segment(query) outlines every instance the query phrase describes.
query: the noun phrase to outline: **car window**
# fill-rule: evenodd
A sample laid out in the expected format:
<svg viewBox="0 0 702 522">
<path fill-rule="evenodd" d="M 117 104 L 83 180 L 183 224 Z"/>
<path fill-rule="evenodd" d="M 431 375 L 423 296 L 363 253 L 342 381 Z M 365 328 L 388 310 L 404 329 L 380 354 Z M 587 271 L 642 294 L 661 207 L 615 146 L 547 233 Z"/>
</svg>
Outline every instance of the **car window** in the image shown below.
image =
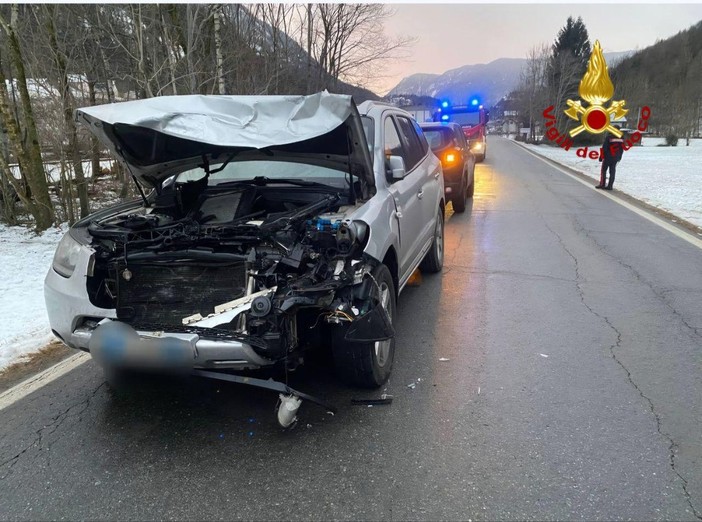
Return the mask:
<svg viewBox="0 0 702 522">
<path fill-rule="evenodd" d="M 467 143 L 465 137 L 465 135 L 460 127 L 455 127 L 454 130 L 455 137 L 460 147 L 466 148 L 467 147 Z"/>
<path fill-rule="evenodd" d="M 411 171 L 421 160 L 425 156 L 417 134 L 414 129 L 410 120 L 405 117 L 398 117 L 397 120 L 399 124 L 401 140 L 406 151 L 406 158 L 405 160 L 407 172 Z"/>
<path fill-rule="evenodd" d="M 362 116 L 361 120 L 369 151 L 372 160 L 373 159 L 374 143 L 375 139 L 374 130 L 374 121 L 372 117 L 366 116 Z"/>
<path fill-rule="evenodd" d="M 302 181 L 312 181 L 343 188 L 348 185 L 346 172 L 338 170 L 314 165 L 281 161 L 249 160 L 245 161 L 233 161 L 226 165 L 221 171 L 211 174 L 208 179 L 208 187 L 228 182 L 248 180 L 262 176 L 273 180 L 277 178 L 288 179 L 294 179 Z M 184 183 L 201 179 L 205 176 L 205 171 L 200 167 L 180 172 L 175 179 L 175 183 Z M 210 167 L 214 170 L 221 168 L 221 164 L 215 164 Z"/>
<path fill-rule="evenodd" d="M 422 130 L 432 150 L 435 151 L 442 149 L 450 145 L 454 136 L 453 131 L 449 128 L 445 127 L 443 128 L 430 128 Z"/>
<path fill-rule="evenodd" d="M 451 117 L 451 121 L 458 123 L 462 126 L 466 126 L 471 127 L 476 125 L 480 123 L 480 112 L 471 112 L 469 113 L 454 113 Z"/>
<path fill-rule="evenodd" d="M 416 133 L 419 139 L 423 157 L 428 151 L 429 147 L 425 136 L 421 128 L 413 118 L 412 123 Z"/>
<path fill-rule="evenodd" d="M 384 130 L 384 146 L 385 156 L 395 155 L 396 156 L 402 156 L 405 160 L 407 162 L 400 138 L 392 118 L 388 117 L 385 121 Z"/>
</svg>

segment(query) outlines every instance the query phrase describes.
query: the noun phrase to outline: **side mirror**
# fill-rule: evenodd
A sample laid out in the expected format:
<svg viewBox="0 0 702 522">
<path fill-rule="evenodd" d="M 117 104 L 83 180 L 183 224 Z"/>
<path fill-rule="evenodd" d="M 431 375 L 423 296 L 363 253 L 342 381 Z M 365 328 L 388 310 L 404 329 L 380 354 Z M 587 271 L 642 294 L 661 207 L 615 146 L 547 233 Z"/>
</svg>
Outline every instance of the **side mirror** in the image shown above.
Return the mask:
<svg viewBox="0 0 702 522">
<path fill-rule="evenodd" d="M 402 180 L 406 175 L 406 170 L 405 163 L 403 157 L 399 156 L 392 155 L 388 157 L 389 173 L 393 181 Z"/>
</svg>

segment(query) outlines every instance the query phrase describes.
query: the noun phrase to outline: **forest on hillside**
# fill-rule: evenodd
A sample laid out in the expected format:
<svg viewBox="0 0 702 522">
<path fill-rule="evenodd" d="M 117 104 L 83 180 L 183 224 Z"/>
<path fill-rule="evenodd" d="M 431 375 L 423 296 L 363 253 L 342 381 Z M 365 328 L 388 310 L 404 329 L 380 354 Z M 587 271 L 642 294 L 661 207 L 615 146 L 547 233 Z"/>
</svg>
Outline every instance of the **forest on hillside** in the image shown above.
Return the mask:
<svg viewBox="0 0 702 522">
<path fill-rule="evenodd" d="M 613 100 L 625 100 L 629 112 L 626 117 L 628 127 L 636 127 L 638 114 L 642 107 L 649 106 L 652 114 L 648 130 L 655 134 L 674 137 L 699 137 L 702 133 L 701 120 L 702 86 L 702 21 L 690 28 L 635 53 L 609 68 L 610 77 L 615 87 Z M 551 46 L 543 44 L 530 49 L 527 54 L 527 62 L 522 71 L 519 86 L 500 104 L 518 110 L 521 126 L 532 128 L 531 140 L 535 140 L 534 129 L 536 124 L 543 122 L 542 111 L 549 106 L 565 108 L 567 99 L 579 100 L 578 86 L 585 72 L 593 44 L 582 20 L 569 18 Z M 568 119 L 560 109 L 556 113 L 558 129 L 567 130 L 578 124 Z M 581 140 L 594 139 L 583 134 Z"/>
<path fill-rule="evenodd" d="M 702 132 L 700 124 L 702 97 L 702 21 L 668 39 L 659 42 L 623 60 L 610 70 L 610 75 L 616 87 L 616 97 L 627 99 L 627 106 L 636 108 L 648 105 L 652 111 L 651 125 L 653 130 L 662 135 L 671 134 L 680 137 L 699 137 Z"/>
<path fill-rule="evenodd" d="M 369 4 L 5 4 L 0 6 L 0 220 L 10 224 L 31 220 L 39 231 L 64 220 L 71 223 L 92 211 L 87 184 L 91 173 L 101 173 L 100 159 L 106 155 L 97 142 L 76 125 L 72 114 L 77 107 L 157 96 L 180 94 L 306 94 L 324 90 L 353 95 L 357 102 L 378 97 L 358 85 L 371 86 L 382 74 L 383 63 L 402 55 L 412 38 L 389 38 L 384 34 L 383 21 L 393 13 L 387 5 Z M 116 168 L 109 175 L 121 181 L 120 198 L 128 197 L 133 189 L 127 174 Z M 50 176 L 46 162 L 53 162 Z"/>
</svg>

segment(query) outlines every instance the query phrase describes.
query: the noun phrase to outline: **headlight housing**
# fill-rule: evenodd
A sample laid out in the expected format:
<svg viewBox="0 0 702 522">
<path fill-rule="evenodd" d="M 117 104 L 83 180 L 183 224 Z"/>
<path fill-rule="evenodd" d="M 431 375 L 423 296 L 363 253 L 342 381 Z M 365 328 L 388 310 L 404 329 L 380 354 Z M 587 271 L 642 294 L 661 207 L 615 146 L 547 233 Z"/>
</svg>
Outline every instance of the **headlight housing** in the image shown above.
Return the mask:
<svg viewBox="0 0 702 522">
<path fill-rule="evenodd" d="M 67 278 L 71 276 L 75 269 L 79 256 L 81 244 L 74 239 L 68 231 L 63 237 L 59 243 L 53 259 L 52 266 L 55 271 L 62 276 Z"/>
</svg>

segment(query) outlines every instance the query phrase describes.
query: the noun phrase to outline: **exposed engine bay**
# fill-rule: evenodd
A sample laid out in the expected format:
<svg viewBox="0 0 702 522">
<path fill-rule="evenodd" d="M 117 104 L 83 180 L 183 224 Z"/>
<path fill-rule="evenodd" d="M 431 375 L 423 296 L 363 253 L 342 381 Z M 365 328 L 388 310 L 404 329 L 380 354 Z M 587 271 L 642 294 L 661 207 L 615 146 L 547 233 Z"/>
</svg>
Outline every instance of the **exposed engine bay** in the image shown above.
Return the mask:
<svg viewBox="0 0 702 522">
<path fill-rule="evenodd" d="M 208 186 L 206 176 L 200 180 L 166 184 L 143 208 L 89 223 L 88 230 L 96 254 L 86 282 L 90 300 L 96 307 L 116 309 L 117 319 L 139 330 L 196 333 L 201 337 L 235 340 L 249 344 L 259 356 L 294 367 L 304 349 L 324 340 L 322 327 L 343 329 L 345 340 L 363 342 L 388 339 L 394 335 L 390 321 L 378 300 L 377 284 L 371 274 L 379 262 L 363 253 L 370 232 L 366 224 L 349 218 L 357 207 L 352 197 L 329 186 L 311 187 L 255 179 Z"/>
</svg>

